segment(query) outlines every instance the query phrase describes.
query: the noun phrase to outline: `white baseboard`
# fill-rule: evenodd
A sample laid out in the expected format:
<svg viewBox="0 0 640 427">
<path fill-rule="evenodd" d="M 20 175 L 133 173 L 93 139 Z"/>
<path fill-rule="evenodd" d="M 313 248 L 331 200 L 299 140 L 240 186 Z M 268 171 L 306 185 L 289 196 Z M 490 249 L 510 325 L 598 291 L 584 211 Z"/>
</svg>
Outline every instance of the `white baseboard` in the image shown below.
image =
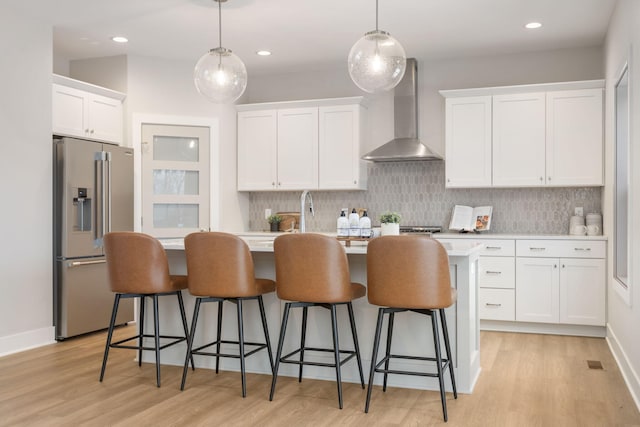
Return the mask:
<svg viewBox="0 0 640 427">
<path fill-rule="evenodd" d="M 538 323 L 522 322 L 485 320 L 480 320 L 480 330 L 507 332 L 529 333 L 563 335 L 597 337 L 606 337 L 606 328 L 602 326 L 574 325 L 564 324 Z"/>
<path fill-rule="evenodd" d="M 45 328 L 37 329 L 3 337 L 0 337 L 0 357 L 15 353 L 42 346 L 55 343 L 55 326 L 51 326 Z"/>
<path fill-rule="evenodd" d="M 630 393 L 639 411 L 640 409 L 640 378 L 630 362 L 629 359 L 620 344 L 615 334 L 608 324 L 607 326 L 607 335 L 606 340 L 613 355 L 618 365 Z"/>
</svg>

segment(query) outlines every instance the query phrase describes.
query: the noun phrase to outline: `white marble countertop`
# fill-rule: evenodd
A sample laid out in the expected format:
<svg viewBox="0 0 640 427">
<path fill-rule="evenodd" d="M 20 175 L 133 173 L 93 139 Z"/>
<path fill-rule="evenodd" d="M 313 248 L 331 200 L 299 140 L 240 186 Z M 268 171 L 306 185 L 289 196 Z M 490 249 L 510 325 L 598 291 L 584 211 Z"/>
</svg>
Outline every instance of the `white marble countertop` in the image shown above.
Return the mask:
<svg viewBox="0 0 640 427">
<path fill-rule="evenodd" d="M 251 232 L 247 233 L 235 233 L 246 241 L 252 252 L 273 252 L 273 242 L 276 237 L 285 233 L 268 232 L 264 233 L 260 232 L 255 233 Z M 484 246 L 480 243 L 460 240 L 460 242 L 448 242 L 444 244 L 449 256 L 468 256 L 480 252 Z M 349 247 L 345 246 L 345 250 L 347 254 L 366 254 L 368 241 L 352 241 Z M 184 240 L 176 237 L 171 239 L 160 239 L 163 245 L 166 250 L 184 250 Z M 329 233 L 320 233 L 327 235 L 336 235 Z"/>
</svg>

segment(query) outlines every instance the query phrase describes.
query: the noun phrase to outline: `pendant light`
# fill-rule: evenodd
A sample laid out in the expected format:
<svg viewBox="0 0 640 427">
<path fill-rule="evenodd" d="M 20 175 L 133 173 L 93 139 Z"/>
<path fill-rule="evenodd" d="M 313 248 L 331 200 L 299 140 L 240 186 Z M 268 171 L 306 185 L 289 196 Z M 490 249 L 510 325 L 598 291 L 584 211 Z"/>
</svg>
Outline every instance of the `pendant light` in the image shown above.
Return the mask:
<svg viewBox="0 0 640 427">
<path fill-rule="evenodd" d="M 376 29 L 367 33 L 353 45 L 348 57 L 348 68 L 352 81 L 361 89 L 370 93 L 378 93 L 389 90 L 395 87 L 403 77 L 406 66 L 406 55 L 404 49 L 399 42 L 388 33 L 378 29 L 378 0 L 376 0 Z"/>
<path fill-rule="evenodd" d="M 198 92 L 205 96 L 209 100 L 216 103 L 232 103 L 238 99 L 246 89 L 247 81 L 247 72 L 244 64 L 241 59 L 230 50 L 222 47 L 221 4 L 228 0 L 212 0 L 218 2 L 219 28 L 219 47 L 212 49 L 200 58 L 195 67 L 194 72 L 194 82 Z"/>
</svg>

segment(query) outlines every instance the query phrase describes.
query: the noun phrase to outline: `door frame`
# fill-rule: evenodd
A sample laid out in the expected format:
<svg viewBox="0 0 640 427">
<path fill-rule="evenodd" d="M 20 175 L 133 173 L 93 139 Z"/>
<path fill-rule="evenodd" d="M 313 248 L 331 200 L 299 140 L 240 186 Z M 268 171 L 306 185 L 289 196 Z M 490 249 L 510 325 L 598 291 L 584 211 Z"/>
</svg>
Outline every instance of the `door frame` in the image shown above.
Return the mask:
<svg viewBox="0 0 640 427">
<path fill-rule="evenodd" d="M 214 118 L 191 116 L 179 116 L 155 114 L 132 113 L 132 143 L 134 151 L 139 156 L 134 162 L 134 230 L 138 232 L 142 231 L 142 158 L 141 154 L 142 136 L 142 124 L 189 126 L 209 127 L 210 155 L 210 196 L 209 222 L 211 230 L 220 230 L 220 187 L 219 122 L 219 118 Z"/>
</svg>

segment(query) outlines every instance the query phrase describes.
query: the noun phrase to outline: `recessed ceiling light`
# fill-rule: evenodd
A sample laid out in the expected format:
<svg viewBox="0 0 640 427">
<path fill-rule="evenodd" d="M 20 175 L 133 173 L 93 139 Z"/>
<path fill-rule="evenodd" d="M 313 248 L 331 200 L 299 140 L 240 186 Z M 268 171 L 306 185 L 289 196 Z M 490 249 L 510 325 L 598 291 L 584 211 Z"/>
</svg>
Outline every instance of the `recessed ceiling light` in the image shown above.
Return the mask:
<svg viewBox="0 0 640 427">
<path fill-rule="evenodd" d="M 542 24 L 538 22 L 530 22 L 525 25 L 525 28 L 530 29 L 537 29 L 542 27 Z"/>
<path fill-rule="evenodd" d="M 128 41 L 128 39 L 126 37 L 122 36 L 113 36 L 115 37 L 111 37 L 111 40 L 117 43 L 127 43 Z"/>
<path fill-rule="evenodd" d="M 260 50 L 256 52 L 257 55 L 262 56 L 270 56 L 272 53 L 270 51 L 266 50 Z"/>
</svg>

